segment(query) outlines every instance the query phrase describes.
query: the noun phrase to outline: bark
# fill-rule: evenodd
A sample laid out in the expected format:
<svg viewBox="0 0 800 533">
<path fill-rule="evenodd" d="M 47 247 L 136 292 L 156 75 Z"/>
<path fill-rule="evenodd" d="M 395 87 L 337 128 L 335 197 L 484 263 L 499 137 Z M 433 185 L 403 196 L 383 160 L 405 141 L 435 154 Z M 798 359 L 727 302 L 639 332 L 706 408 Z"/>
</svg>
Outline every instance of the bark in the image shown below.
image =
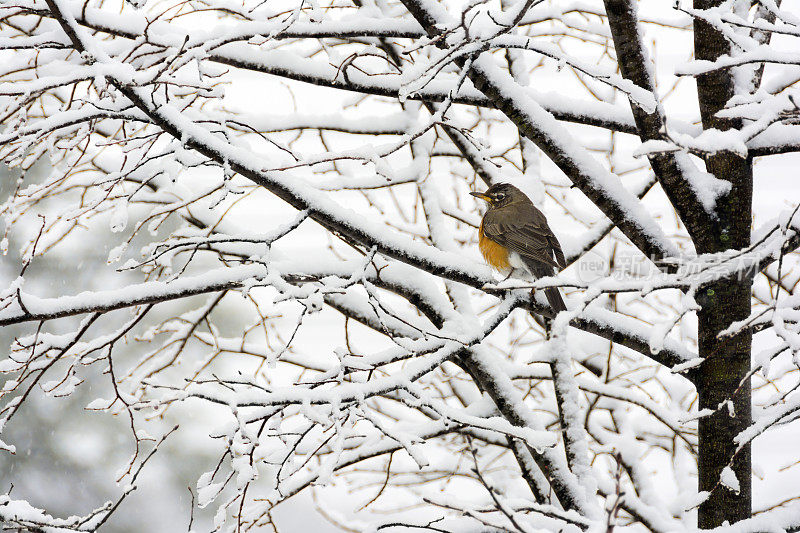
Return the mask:
<svg viewBox="0 0 800 533">
<path fill-rule="evenodd" d="M 751 517 L 751 455 L 749 445 L 736 455 L 735 436 L 752 423 L 750 382 L 745 377 L 750 367 L 752 334 L 748 331 L 723 341 L 717 338 L 718 333 L 733 321 L 745 318 L 750 312 L 751 275 L 745 277 L 722 280 L 706 288 L 698 298 L 702 308 L 698 315 L 699 355 L 705 359 L 696 377 L 700 409 L 713 409 L 714 413 L 699 420 L 699 455 L 698 459 L 699 491 L 710 491 L 710 495 L 698 510 L 698 527 L 705 529 L 719 526 L 725 521 L 734 522 Z M 749 246 L 752 208 L 752 160 L 729 153 L 719 153 L 706 159 L 707 171 L 719 178 L 731 181 L 731 192 L 718 201 L 715 217 L 706 229 L 694 237 L 698 253 L 709 253 Z M 731 69 L 721 69 L 699 76 L 697 80 L 699 104 L 704 129 L 714 128 L 722 130 L 740 127 L 740 123 L 714 116 L 735 93 L 734 82 Z M 713 61 L 722 55 L 730 54 L 730 45 L 720 33 L 701 20 L 694 20 L 695 55 L 697 59 Z M 721 470 L 730 465 L 739 480 L 741 490 L 736 493 L 719 484 Z M 694 8 L 705 9 L 721 4 L 720 0 L 695 0 Z"/>
<path fill-rule="evenodd" d="M 751 397 L 750 380 L 746 378 L 750 365 L 751 336 L 749 332 L 724 340 L 717 339 L 717 333 L 733 321 L 748 315 L 750 300 L 750 281 L 728 281 L 716 284 L 707 290 L 702 309 L 699 313 L 699 335 L 700 353 L 705 359 L 696 380 L 699 397 L 699 409 L 714 409 L 715 413 L 699 420 L 699 443 L 698 458 L 699 490 L 712 493 L 700 507 L 698 514 L 698 527 L 707 529 L 719 526 L 725 521 L 732 523 L 751 517 L 751 452 L 749 444 L 736 454 L 735 436 L 751 424 Z M 719 483 L 721 470 L 730 465 L 739 481 L 740 489 L 737 494 Z"/>
</svg>

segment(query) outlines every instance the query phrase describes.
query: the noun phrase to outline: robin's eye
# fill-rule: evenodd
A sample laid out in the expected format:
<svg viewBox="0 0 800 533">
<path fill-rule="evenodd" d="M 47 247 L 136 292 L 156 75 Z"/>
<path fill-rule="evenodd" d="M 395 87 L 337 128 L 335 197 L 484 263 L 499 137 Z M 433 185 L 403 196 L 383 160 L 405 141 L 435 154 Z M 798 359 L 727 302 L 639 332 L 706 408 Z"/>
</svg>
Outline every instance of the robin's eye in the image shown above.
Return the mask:
<svg viewBox="0 0 800 533">
<path fill-rule="evenodd" d="M 495 199 L 498 201 L 502 201 L 505 197 L 506 196 L 505 193 L 496 193 L 495 195 Z"/>
</svg>

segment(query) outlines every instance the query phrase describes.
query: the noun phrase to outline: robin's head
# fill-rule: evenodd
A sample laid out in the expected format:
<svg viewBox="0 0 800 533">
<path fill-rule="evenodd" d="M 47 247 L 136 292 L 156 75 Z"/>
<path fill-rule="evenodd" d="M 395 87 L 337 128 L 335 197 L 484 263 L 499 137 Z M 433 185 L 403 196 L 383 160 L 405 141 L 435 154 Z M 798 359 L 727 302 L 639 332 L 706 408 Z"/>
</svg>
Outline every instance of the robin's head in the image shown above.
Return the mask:
<svg viewBox="0 0 800 533">
<path fill-rule="evenodd" d="M 469 194 L 487 202 L 491 208 L 498 208 L 520 200 L 526 200 L 527 198 L 523 192 L 513 185 L 506 183 L 497 183 L 488 188 L 484 193 L 472 192 Z"/>
</svg>

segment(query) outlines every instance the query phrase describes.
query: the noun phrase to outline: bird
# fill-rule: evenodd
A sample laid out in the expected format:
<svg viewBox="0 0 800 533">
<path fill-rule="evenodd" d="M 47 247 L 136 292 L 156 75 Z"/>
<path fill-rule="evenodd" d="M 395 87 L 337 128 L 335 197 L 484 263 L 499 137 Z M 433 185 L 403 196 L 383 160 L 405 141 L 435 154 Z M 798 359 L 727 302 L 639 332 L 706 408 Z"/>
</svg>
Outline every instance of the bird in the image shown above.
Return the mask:
<svg viewBox="0 0 800 533">
<path fill-rule="evenodd" d="M 497 271 L 509 275 L 516 270 L 520 270 L 535 278 L 550 276 L 567 265 L 560 243 L 550 228 L 544 215 L 519 188 L 507 183 L 497 183 L 490 186 L 484 193 L 470 191 L 471 195 L 488 203 L 489 207 L 483 217 L 479 229 L 479 248 L 486 262 Z M 544 289 L 546 298 L 554 312 L 566 311 L 566 306 L 557 287 L 548 287 Z"/>
</svg>

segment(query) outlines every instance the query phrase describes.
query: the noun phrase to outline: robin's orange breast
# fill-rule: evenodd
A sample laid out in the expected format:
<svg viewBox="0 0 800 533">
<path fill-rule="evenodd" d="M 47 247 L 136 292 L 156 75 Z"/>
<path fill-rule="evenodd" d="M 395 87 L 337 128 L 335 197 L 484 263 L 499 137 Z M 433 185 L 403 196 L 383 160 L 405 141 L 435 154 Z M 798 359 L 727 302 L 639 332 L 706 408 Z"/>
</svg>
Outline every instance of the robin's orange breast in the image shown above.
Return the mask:
<svg viewBox="0 0 800 533">
<path fill-rule="evenodd" d="M 509 254 L 507 248 L 491 240 L 485 236 L 483 229 L 483 223 L 479 231 L 479 248 L 484 258 L 488 264 L 497 270 L 501 271 L 508 271 L 511 267 L 509 263 Z"/>
</svg>

